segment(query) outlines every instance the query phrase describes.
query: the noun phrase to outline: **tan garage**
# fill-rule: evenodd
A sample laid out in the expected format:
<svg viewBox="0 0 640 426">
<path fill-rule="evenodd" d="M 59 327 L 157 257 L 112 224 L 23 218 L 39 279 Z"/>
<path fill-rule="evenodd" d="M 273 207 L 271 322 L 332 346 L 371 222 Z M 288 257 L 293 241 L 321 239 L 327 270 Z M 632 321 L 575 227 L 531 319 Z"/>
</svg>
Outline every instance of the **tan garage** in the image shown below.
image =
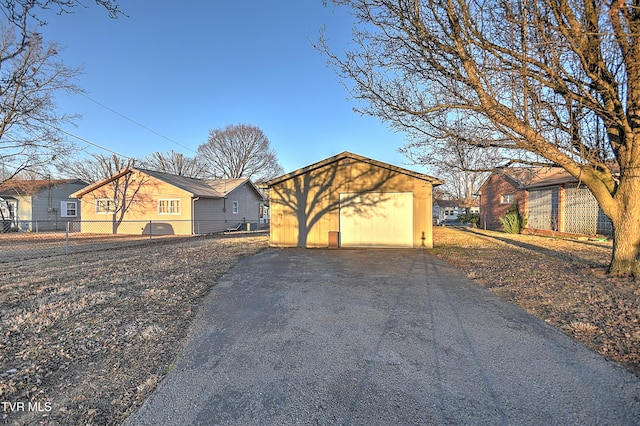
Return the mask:
<svg viewBox="0 0 640 426">
<path fill-rule="evenodd" d="M 432 247 L 432 187 L 444 183 L 436 178 L 344 151 L 338 155 L 268 181 L 271 219 L 270 245 L 277 247 Z"/>
</svg>

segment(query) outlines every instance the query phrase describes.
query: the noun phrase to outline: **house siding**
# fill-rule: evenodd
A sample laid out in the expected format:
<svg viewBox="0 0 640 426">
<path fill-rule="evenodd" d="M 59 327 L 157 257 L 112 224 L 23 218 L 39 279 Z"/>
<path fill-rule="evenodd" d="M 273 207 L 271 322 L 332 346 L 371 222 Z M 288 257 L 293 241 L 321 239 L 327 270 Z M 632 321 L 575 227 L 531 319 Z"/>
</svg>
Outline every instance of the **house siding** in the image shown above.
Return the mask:
<svg viewBox="0 0 640 426">
<path fill-rule="evenodd" d="M 81 205 L 80 200 L 69 198 L 70 194 L 84 187 L 85 183 L 69 183 L 57 184 L 54 182 L 51 186 L 40 190 L 32 194 L 19 195 L 15 194 L 5 195 L 4 196 L 17 202 L 16 219 L 18 223 L 18 230 L 23 231 L 41 232 L 50 231 L 65 230 L 68 222 L 77 221 L 81 219 Z M 62 213 L 60 209 L 62 201 L 69 201 L 77 203 L 77 217 L 62 217 Z"/>
<path fill-rule="evenodd" d="M 131 191 L 138 189 L 138 193 L 133 197 L 134 201 L 124 215 L 123 220 L 119 221 L 119 215 L 96 213 L 96 202 L 100 199 L 113 199 L 113 193 L 110 185 L 98 188 L 82 197 L 82 214 L 83 220 L 81 229 L 82 233 L 128 234 L 132 235 L 153 233 L 158 234 L 165 234 L 188 235 L 192 233 L 192 218 L 191 214 L 192 202 L 191 194 L 181 189 L 157 179 L 133 170 L 129 186 Z M 159 199 L 175 199 L 180 200 L 180 214 L 160 214 L 158 210 L 158 203 Z"/>
<path fill-rule="evenodd" d="M 237 225 L 239 223 L 249 222 L 258 224 L 259 220 L 260 205 L 261 199 L 252 188 L 245 184 L 239 187 L 227 195 L 226 218 L 229 226 Z M 238 201 L 238 214 L 233 214 L 233 202 Z"/>
<path fill-rule="evenodd" d="M 247 179 L 239 184 L 237 180 L 230 183 L 235 189 L 225 196 L 216 197 L 217 190 L 210 189 L 210 194 L 199 197 L 188 191 L 179 187 L 181 181 L 175 175 L 158 174 L 166 178 L 152 176 L 150 172 L 134 170 L 121 178 L 129 177 L 129 191 L 137 191 L 133 202 L 123 215 L 104 214 L 96 212 L 97 199 L 113 199 L 113 190 L 110 184 L 99 186 L 82 195 L 83 222 L 81 231 L 87 233 L 150 234 L 174 234 L 178 235 L 203 234 L 221 232 L 240 222 L 258 222 L 259 206 L 262 198 Z M 168 214 L 159 212 L 159 200 L 180 200 L 180 212 Z M 238 201 L 239 213 L 233 216 L 231 209 L 233 200 Z M 204 181 L 195 180 L 199 190 L 203 190 Z"/>
<path fill-rule="evenodd" d="M 223 199 L 205 199 L 207 198 L 194 201 L 194 233 L 199 234 L 204 234 L 221 232 L 228 228 L 226 224 Z"/>
<path fill-rule="evenodd" d="M 386 193 L 411 192 L 413 196 L 413 247 L 432 247 L 432 184 L 424 180 L 353 158 L 344 158 L 287 179 L 270 186 L 270 245 L 280 247 L 329 247 L 329 233 L 339 231 L 340 194 Z"/>
</svg>

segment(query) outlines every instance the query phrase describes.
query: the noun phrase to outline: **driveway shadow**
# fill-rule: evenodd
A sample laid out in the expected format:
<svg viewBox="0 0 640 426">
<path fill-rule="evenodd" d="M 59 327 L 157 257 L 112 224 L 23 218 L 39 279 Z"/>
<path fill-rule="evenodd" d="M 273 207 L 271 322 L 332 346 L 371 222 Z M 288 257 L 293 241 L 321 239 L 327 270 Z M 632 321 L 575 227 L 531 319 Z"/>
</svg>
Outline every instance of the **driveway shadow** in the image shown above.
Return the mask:
<svg viewBox="0 0 640 426">
<path fill-rule="evenodd" d="M 544 247 L 540 245 L 532 244 L 512 238 L 506 235 L 494 234 L 489 235 L 484 233 L 474 231 L 473 229 L 460 227 L 455 229 L 472 234 L 477 237 L 482 239 L 499 241 L 516 247 L 542 254 L 549 257 L 566 261 L 570 263 L 584 265 L 590 267 L 599 267 L 604 265 L 583 257 L 575 253 L 570 254 L 565 252 L 561 252 L 553 249 Z M 590 246 L 603 248 L 604 246 L 587 242 L 573 241 L 573 242 Z M 552 241 L 551 237 L 540 237 L 543 238 L 548 238 Z"/>
</svg>

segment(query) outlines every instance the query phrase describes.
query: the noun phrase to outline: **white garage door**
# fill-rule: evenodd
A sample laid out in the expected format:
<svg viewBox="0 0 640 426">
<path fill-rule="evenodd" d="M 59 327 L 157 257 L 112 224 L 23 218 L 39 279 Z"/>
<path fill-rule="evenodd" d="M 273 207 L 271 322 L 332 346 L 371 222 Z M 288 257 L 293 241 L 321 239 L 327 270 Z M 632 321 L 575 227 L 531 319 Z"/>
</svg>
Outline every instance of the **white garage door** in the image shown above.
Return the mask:
<svg viewBox="0 0 640 426">
<path fill-rule="evenodd" d="M 340 193 L 340 243 L 342 247 L 413 247 L 413 193 L 366 193 L 362 194 L 348 193 Z"/>
</svg>

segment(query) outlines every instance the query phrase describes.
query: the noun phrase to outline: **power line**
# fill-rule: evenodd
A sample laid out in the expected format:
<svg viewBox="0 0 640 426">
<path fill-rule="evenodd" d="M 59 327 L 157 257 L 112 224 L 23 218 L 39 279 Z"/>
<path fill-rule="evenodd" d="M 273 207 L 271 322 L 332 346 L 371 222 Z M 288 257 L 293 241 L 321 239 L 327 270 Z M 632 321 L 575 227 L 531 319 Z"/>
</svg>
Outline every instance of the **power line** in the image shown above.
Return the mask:
<svg viewBox="0 0 640 426">
<path fill-rule="evenodd" d="M 69 132 L 62 129 L 50 123 L 36 118 L 32 118 L 35 120 L 54 129 L 55 130 L 62 133 L 77 139 L 87 144 L 95 147 L 115 155 L 131 160 L 135 160 L 134 158 L 124 155 L 115 151 L 111 149 L 90 141 L 89 140 Z"/>
<path fill-rule="evenodd" d="M 81 137 L 51 125 L 55 130 L 77 139 L 83 142 L 100 149 L 108 152 L 115 155 L 131 160 L 135 160 L 134 158 L 124 155 L 105 147 Z"/>
<path fill-rule="evenodd" d="M 126 120 L 166 140 L 174 144 L 190 151 L 196 153 L 196 151 L 152 129 L 132 119 L 117 111 L 94 99 L 83 93 L 79 93 L 84 97 L 89 100 L 104 108 Z"/>
</svg>

